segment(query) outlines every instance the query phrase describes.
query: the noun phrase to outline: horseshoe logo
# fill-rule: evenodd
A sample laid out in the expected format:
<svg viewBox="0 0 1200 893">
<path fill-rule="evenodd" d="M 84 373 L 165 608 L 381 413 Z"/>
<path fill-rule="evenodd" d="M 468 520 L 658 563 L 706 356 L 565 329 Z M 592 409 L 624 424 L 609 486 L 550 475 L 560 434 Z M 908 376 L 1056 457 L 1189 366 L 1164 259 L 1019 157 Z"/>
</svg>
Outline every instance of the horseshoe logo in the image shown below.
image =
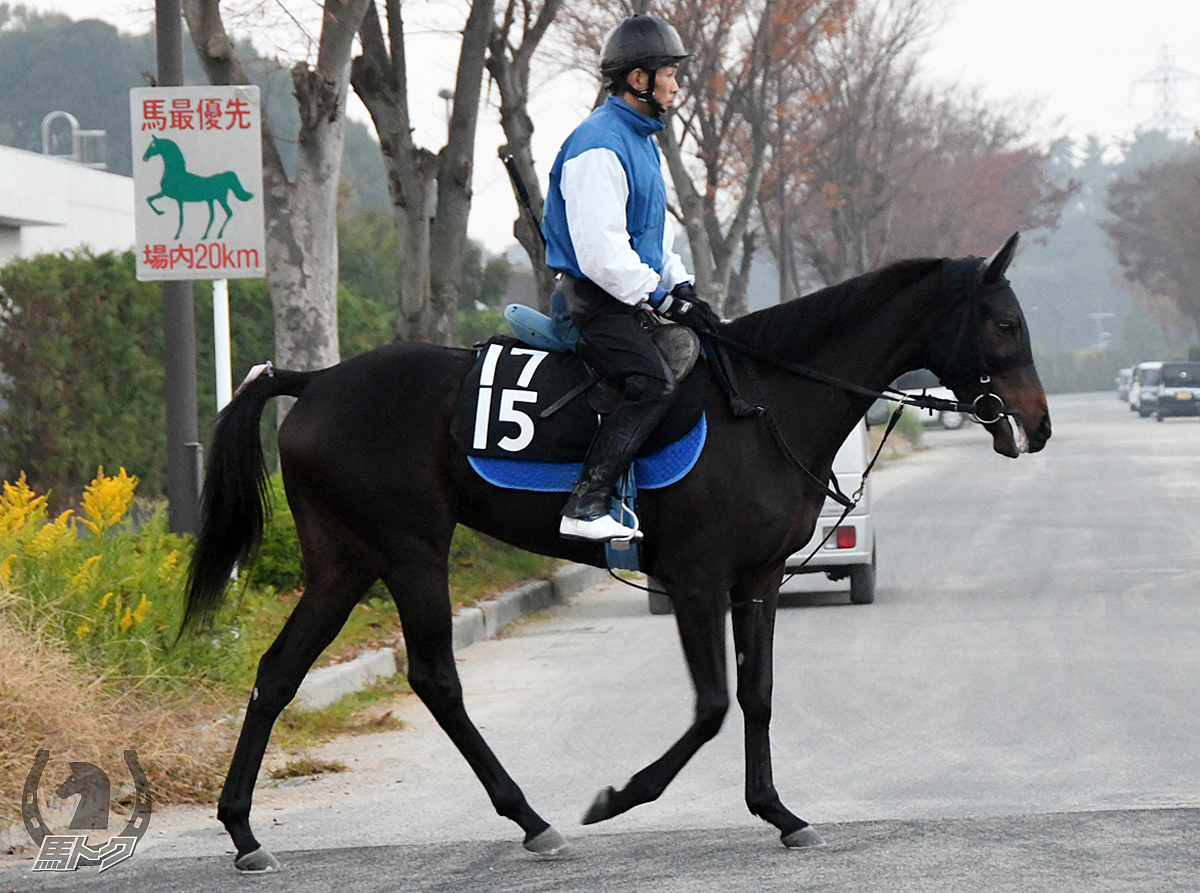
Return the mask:
<svg viewBox="0 0 1200 893">
<path fill-rule="evenodd" d="M 40 812 L 37 793 L 42 774 L 50 758 L 49 750 L 39 750 L 26 780 L 22 800 L 22 817 L 26 830 L 35 844 L 40 848 L 46 836 L 50 833 Z M 140 839 L 148 826 L 152 805 L 148 781 L 137 759 L 136 750 L 125 750 L 124 758 L 135 785 L 135 803 L 132 816 L 120 836 Z M 59 787 L 64 789 L 68 782 Z M 71 764 L 85 766 L 89 764 Z"/>
</svg>

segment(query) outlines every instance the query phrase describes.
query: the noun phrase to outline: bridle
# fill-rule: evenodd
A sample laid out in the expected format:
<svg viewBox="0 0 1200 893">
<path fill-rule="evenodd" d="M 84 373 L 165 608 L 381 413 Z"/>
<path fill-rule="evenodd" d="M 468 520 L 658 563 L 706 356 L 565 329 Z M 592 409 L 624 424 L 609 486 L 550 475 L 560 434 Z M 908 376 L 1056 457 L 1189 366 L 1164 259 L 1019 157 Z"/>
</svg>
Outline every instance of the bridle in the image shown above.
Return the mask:
<svg viewBox="0 0 1200 893">
<path fill-rule="evenodd" d="M 867 477 L 906 405 L 938 412 L 945 411 L 963 413 L 982 425 L 993 424 L 1011 415 L 1000 396 L 991 387 L 991 375 L 1033 362 L 1028 336 L 1020 349 L 1006 358 L 988 357 L 979 334 L 983 301 L 987 296 L 1011 288 L 1003 275 L 988 284 L 982 281 L 985 259 L 970 257 L 948 262 L 944 270 L 947 288 L 958 292 L 945 319 L 925 342 L 926 364 L 951 390 L 976 378 L 983 390 L 970 402 L 940 398 L 928 394 L 910 395 L 889 386 L 879 390 L 868 388 L 802 364 L 780 359 L 714 331 L 702 332 L 702 341 L 709 340 L 740 355 L 746 375 L 758 393 L 757 406 L 779 448 L 786 458 L 829 498 L 851 511 L 861 497 Z M 751 360 L 852 393 L 897 404 L 879 446 L 864 472 L 853 497 L 847 497 L 841 489 L 835 475 L 831 475 L 832 488 L 811 472 L 789 447 L 773 414 L 763 399 L 764 395 L 756 370 Z"/>
<path fill-rule="evenodd" d="M 925 341 L 926 366 L 948 387 L 956 391 L 974 378 L 983 390 L 968 404 L 960 403 L 954 411 L 964 412 L 983 425 L 992 424 L 1010 415 L 1002 399 L 991 389 L 991 375 L 1034 363 L 1027 330 L 1020 348 L 1007 357 L 988 357 L 979 336 L 983 306 L 987 296 L 1011 289 L 1008 280 L 1001 275 L 995 281 L 986 283 L 981 280 L 984 259 L 969 257 L 948 262 L 945 273 L 948 287 L 960 292 L 947 315 L 946 322 Z"/>
</svg>

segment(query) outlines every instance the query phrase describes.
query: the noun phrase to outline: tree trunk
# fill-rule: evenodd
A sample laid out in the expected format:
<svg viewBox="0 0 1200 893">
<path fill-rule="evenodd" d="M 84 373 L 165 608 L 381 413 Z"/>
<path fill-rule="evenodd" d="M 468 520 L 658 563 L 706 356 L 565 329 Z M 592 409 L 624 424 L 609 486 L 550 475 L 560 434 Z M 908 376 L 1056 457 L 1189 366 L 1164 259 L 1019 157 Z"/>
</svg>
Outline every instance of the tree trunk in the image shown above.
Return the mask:
<svg viewBox="0 0 1200 893">
<path fill-rule="evenodd" d="M 500 94 L 500 121 L 508 143 L 499 150 L 502 158 L 511 155 L 514 166 L 528 193 L 530 208 L 526 208 L 518 199 L 518 216 L 514 224 L 513 233 L 530 258 L 535 278 L 538 309 L 548 313 L 555 273 L 546 265 L 544 243 L 540 229 L 544 208 L 544 196 L 532 156 L 531 143 L 534 126 L 528 112 L 529 82 L 531 60 L 542 38 L 561 7 L 563 0 L 546 0 L 532 25 L 526 20 L 521 44 L 512 50 L 510 38 L 517 10 L 515 0 L 509 0 L 502 22 L 492 30 L 486 64 Z"/>
<path fill-rule="evenodd" d="M 344 141 L 345 107 L 352 39 L 369 0 L 327 0 L 316 68 L 298 62 L 291 71 L 301 120 L 294 180 L 287 179 L 265 108 L 262 115 L 267 284 L 273 310 L 276 364 L 301 371 L 326 367 L 339 362 L 337 311 L 337 195 Z M 251 84 L 224 27 L 217 0 L 184 0 L 183 9 L 193 43 L 212 84 Z M 281 400 L 280 420 L 287 408 Z"/>
<path fill-rule="evenodd" d="M 449 124 L 447 142 L 439 154 L 437 186 L 437 213 L 432 222 L 430 253 L 431 300 L 435 326 L 431 340 L 448 345 L 457 343 L 456 325 L 468 221 L 473 193 L 472 186 L 473 160 L 486 53 L 493 25 L 494 0 L 473 0 L 463 34 L 455 85 L 455 96 Z"/>
<path fill-rule="evenodd" d="M 387 38 L 373 6 L 369 7 L 359 30 L 364 52 L 352 61 L 351 84 L 369 110 L 379 138 L 391 197 L 401 259 L 400 309 L 395 330 L 396 340 L 425 340 L 443 344 L 454 344 L 467 222 L 472 196 L 471 182 L 475 135 L 486 45 L 491 30 L 494 0 L 474 0 L 463 34 L 447 145 L 437 154 L 414 144 L 408 107 L 404 26 L 400 0 L 387 0 Z"/>
</svg>

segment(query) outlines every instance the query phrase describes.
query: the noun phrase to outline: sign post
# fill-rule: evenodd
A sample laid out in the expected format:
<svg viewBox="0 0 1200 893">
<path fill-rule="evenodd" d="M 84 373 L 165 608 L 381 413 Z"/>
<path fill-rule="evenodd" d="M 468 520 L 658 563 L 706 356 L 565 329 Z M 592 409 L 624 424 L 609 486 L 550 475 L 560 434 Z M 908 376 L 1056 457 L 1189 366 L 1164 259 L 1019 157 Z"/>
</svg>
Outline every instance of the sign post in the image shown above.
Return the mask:
<svg viewBox="0 0 1200 893">
<path fill-rule="evenodd" d="M 190 280 L 264 277 L 265 253 L 259 90 L 256 86 L 165 86 L 130 90 L 135 203 L 136 271 L 138 280 L 164 280 L 164 321 L 168 432 L 168 492 L 172 532 L 196 531 L 201 461 L 196 422 L 194 334 Z M 218 404 L 226 403 L 231 378 L 227 291 L 214 284 L 214 322 L 216 343 Z M 190 377 L 181 368 L 190 363 Z"/>
</svg>

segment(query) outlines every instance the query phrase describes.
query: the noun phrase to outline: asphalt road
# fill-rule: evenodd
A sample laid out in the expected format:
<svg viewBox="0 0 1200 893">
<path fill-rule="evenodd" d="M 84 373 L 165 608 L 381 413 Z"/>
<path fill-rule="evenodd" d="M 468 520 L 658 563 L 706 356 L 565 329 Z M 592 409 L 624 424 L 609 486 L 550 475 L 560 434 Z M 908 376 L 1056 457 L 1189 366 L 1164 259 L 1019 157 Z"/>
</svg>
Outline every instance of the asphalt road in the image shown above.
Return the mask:
<svg viewBox="0 0 1200 893">
<path fill-rule="evenodd" d="M 338 742 L 326 749 L 350 771 L 313 781 L 259 789 L 253 818 L 259 836 L 285 863 L 280 875 L 247 880 L 233 871 L 227 839 L 207 810 L 172 810 L 154 817 L 134 859 L 104 874 L 31 876 L 27 865 L 0 869 L 0 890 L 211 891 L 252 885 L 261 890 L 597 890 L 1094 891 L 1194 891 L 1200 881 L 1200 571 L 1200 419 L 1141 420 L 1108 394 L 1053 399 L 1054 436 L 1045 452 L 1013 461 L 995 455 L 979 428 L 927 434 L 928 450 L 889 464 L 874 481 L 879 565 L 876 604 L 849 606 L 845 586 L 809 576 L 795 581 L 777 626 L 774 750 L 776 783 L 786 804 L 820 828 L 828 847 L 790 852 L 742 806 L 741 721 L 735 707 L 720 735 L 694 759 L 659 801 L 596 827 L 575 824 L 599 788 L 623 781 L 662 752 L 688 723 L 692 696 L 670 618 L 648 615 L 644 595 L 615 584 L 593 588 L 556 614 L 464 651 L 459 662 L 469 711 L 537 809 L 573 841 L 568 857 L 543 861 L 522 853 L 516 827 L 495 816 L 464 762 L 416 702 L 401 707 L 407 730 Z"/>
</svg>

